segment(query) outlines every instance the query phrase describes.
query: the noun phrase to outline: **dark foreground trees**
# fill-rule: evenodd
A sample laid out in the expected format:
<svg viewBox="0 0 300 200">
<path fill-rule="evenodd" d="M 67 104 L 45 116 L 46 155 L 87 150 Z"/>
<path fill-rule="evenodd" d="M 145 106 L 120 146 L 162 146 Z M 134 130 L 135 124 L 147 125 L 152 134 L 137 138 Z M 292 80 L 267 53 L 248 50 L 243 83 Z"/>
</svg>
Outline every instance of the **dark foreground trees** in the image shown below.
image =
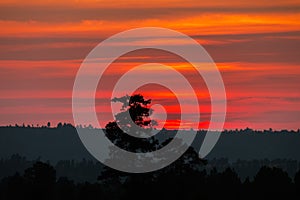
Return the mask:
<svg viewBox="0 0 300 200">
<path fill-rule="evenodd" d="M 144 199 L 149 200 L 165 198 L 170 199 L 279 199 L 286 199 L 298 197 L 300 196 L 298 178 L 300 172 L 298 172 L 294 183 L 285 172 L 278 168 L 262 167 L 253 180 L 246 179 L 245 181 L 241 181 L 235 171 L 229 168 L 222 172 L 218 172 L 213 169 L 210 171 L 200 170 L 190 167 L 181 165 L 181 166 L 166 168 L 155 172 L 142 174 L 127 174 L 117 182 L 112 182 L 107 179 L 101 179 L 97 182 L 91 183 L 86 182 L 80 183 L 75 183 L 70 179 L 63 177 L 57 178 L 54 168 L 46 163 L 38 162 L 29 168 L 21 175 L 17 173 L 15 175 L 2 179 L 0 186 L 0 199 L 6 200 L 7 199 L 124 199 L 137 200 Z"/>
</svg>

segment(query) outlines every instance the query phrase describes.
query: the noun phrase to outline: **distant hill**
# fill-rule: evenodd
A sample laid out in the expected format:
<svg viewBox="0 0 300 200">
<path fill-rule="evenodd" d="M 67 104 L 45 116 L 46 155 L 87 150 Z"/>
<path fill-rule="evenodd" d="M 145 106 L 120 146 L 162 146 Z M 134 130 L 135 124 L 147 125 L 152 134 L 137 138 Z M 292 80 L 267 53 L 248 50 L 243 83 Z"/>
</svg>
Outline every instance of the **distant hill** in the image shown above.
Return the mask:
<svg viewBox="0 0 300 200">
<path fill-rule="evenodd" d="M 26 157 L 31 160 L 39 158 L 42 160 L 48 160 L 53 163 L 54 163 L 60 160 L 82 160 L 83 158 L 89 160 L 95 160 L 87 151 L 81 142 L 74 127 L 70 126 L 63 126 L 56 128 L 50 128 L 44 127 L 40 128 L 24 127 L 0 127 L 0 158 L 7 158 L 14 154 L 19 154 Z M 270 131 L 254 131 L 250 129 L 244 129 L 246 130 L 228 131 L 223 132 L 218 142 L 212 152 L 208 155 L 207 159 L 220 158 L 226 158 L 230 161 L 234 161 L 238 159 L 246 160 L 261 159 L 292 159 L 300 161 L 300 135 L 299 131 L 282 131 L 278 132 Z M 199 131 L 192 146 L 199 150 L 203 139 L 205 135 L 205 131 Z M 162 141 L 175 135 L 175 131 L 162 130 L 163 133 L 158 135 L 158 139 Z"/>
<path fill-rule="evenodd" d="M 94 158 L 90 155 L 81 142 L 75 128 L 71 127 L 49 128 L 43 127 L 45 128 L 1 127 L 0 130 L 0 158 L 5 158 L 9 157 L 13 154 L 19 154 L 26 157 L 27 159 L 31 160 L 39 158 L 42 160 L 48 160 L 54 163 L 60 160 L 73 160 L 92 159 Z"/>
<path fill-rule="evenodd" d="M 221 137 L 215 147 L 208 156 L 209 159 L 214 158 L 218 158 L 222 157 L 227 158 L 231 161 L 234 161 L 240 159 L 244 160 L 265 159 L 292 159 L 300 161 L 300 136 L 299 129 L 297 132 L 293 131 L 252 131 L 251 129 L 245 130 L 234 131 L 226 132 L 222 133 Z M 197 148 L 199 148 L 199 141 L 193 144 Z"/>
</svg>

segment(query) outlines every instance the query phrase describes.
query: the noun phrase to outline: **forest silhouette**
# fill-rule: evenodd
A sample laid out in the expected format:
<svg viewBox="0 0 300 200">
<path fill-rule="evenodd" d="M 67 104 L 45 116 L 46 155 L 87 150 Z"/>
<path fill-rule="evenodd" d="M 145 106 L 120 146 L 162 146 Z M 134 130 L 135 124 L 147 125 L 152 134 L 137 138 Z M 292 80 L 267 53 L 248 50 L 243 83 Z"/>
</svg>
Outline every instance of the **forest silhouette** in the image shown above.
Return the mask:
<svg viewBox="0 0 300 200">
<path fill-rule="evenodd" d="M 251 181 L 248 177 L 243 182 L 233 169 L 228 168 L 219 173 L 214 167 L 211 171 L 201 170 L 194 166 L 205 165 L 202 161 L 200 164 L 196 156 L 187 163 L 186 156 L 191 155 L 191 152 L 184 155 L 178 160 L 169 166 L 160 170 L 153 172 L 141 174 L 135 174 L 122 172 L 107 168 L 95 178 L 96 182 L 83 182 L 77 183 L 67 177 L 57 177 L 55 169 L 48 163 L 37 161 L 31 167 L 27 168 L 23 174 L 15 173 L 14 175 L 3 178 L 0 184 L 0 199 L 7 199 L 93 199 L 97 198 L 108 199 L 155 199 L 159 198 L 178 199 L 218 199 L 222 198 L 239 199 L 270 199 L 299 197 L 300 193 L 300 171 L 298 171 L 292 180 L 286 172 L 279 168 L 273 167 L 262 167 Z"/>
</svg>

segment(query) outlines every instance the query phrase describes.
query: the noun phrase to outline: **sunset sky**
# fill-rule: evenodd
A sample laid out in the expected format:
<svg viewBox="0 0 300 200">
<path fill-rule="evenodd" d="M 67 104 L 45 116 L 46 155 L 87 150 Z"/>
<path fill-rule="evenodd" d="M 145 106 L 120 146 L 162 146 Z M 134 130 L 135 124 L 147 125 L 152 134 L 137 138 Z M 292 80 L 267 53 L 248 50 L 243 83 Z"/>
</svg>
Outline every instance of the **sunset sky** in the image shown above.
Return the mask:
<svg viewBox="0 0 300 200">
<path fill-rule="evenodd" d="M 101 0 L 47 0 L 43 1 L 37 0 L 20 1 L 16 0 L 2 0 L 0 4 L 0 105 L 0 125 L 19 124 L 35 124 L 45 125 L 49 120 L 54 126 L 59 122 L 73 122 L 72 113 L 72 90 L 75 77 L 81 63 L 87 55 L 97 44 L 113 34 L 133 28 L 146 27 L 163 27 L 179 31 L 190 36 L 205 48 L 217 65 L 222 75 L 227 94 L 227 114 L 225 128 L 230 129 L 249 127 L 255 129 L 300 129 L 300 1 L 290 0 L 231 1 L 167 0 L 140 1 L 136 0 L 105 1 Z M 188 63 L 172 54 L 166 52 L 150 51 L 135 52 L 123 56 L 110 66 L 110 73 L 120 75 L 129 68 L 147 62 L 159 62 L 172 66 L 190 78 L 191 82 L 201 82 L 201 77 L 193 78 Z M 174 128 L 178 122 L 178 106 L 171 93 L 164 88 L 157 87 L 154 92 L 150 88 L 141 91 L 148 98 L 152 98 L 155 103 L 165 103 L 165 109 L 171 113 L 167 127 Z M 209 122 L 210 108 L 209 95 L 202 86 L 196 90 L 201 109 L 200 128 L 205 128 Z M 97 94 L 97 109 L 104 121 L 110 119 L 105 117 L 109 112 L 110 107 L 106 104 L 101 103 L 101 96 L 106 95 L 100 91 Z M 188 44 L 170 40 L 170 45 L 184 46 Z M 153 67 L 152 73 L 162 73 L 159 68 Z M 192 115 L 194 109 L 189 109 Z M 188 121 L 185 128 L 189 127 Z"/>
</svg>

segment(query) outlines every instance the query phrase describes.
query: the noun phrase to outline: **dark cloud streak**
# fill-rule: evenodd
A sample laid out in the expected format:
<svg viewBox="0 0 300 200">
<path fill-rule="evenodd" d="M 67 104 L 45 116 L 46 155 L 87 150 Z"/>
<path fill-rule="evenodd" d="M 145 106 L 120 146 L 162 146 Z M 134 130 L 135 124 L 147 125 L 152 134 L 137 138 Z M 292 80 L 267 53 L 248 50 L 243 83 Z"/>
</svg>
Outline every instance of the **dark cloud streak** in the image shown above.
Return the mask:
<svg viewBox="0 0 300 200">
<path fill-rule="evenodd" d="M 215 41 L 218 43 L 209 43 L 203 45 L 214 60 L 216 62 L 237 62 L 260 63 L 285 63 L 298 64 L 300 63 L 298 47 L 300 46 L 300 42 L 299 31 L 290 31 L 292 32 L 271 33 L 242 34 L 224 35 L 194 35 L 192 38 L 202 40 Z M 83 59 L 103 38 L 97 38 L 93 37 L 77 37 L 73 38 L 67 37 L 51 37 L 47 38 L 37 37 L 28 38 L 24 37 L 0 37 L 0 60 L 70 60 Z M 154 51 L 150 54 L 146 52 L 141 52 L 133 57 L 128 57 L 125 59 L 120 60 L 120 62 L 128 63 L 133 62 L 153 62 L 153 58 L 158 62 L 178 62 L 178 59 L 169 55 L 162 55 Z M 178 48 L 189 47 L 183 44 L 178 45 Z M 65 42 L 71 45 L 75 44 L 77 46 L 64 46 Z"/>
<path fill-rule="evenodd" d="M 277 6 L 255 7 L 199 7 L 177 8 L 112 8 L 81 8 L 45 6 L 33 6 L 29 7 L 19 6 L 0 6 L 0 20 L 23 21 L 30 21 L 55 22 L 72 22 L 86 20 L 120 21 L 133 20 L 153 19 L 174 18 L 174 16 L 179 17 L 184 17 L 209 13 L 243 13 L 241 14 L 250 13 L 298 13 L 300 9 L 300 6 Z"/>
</svg>

